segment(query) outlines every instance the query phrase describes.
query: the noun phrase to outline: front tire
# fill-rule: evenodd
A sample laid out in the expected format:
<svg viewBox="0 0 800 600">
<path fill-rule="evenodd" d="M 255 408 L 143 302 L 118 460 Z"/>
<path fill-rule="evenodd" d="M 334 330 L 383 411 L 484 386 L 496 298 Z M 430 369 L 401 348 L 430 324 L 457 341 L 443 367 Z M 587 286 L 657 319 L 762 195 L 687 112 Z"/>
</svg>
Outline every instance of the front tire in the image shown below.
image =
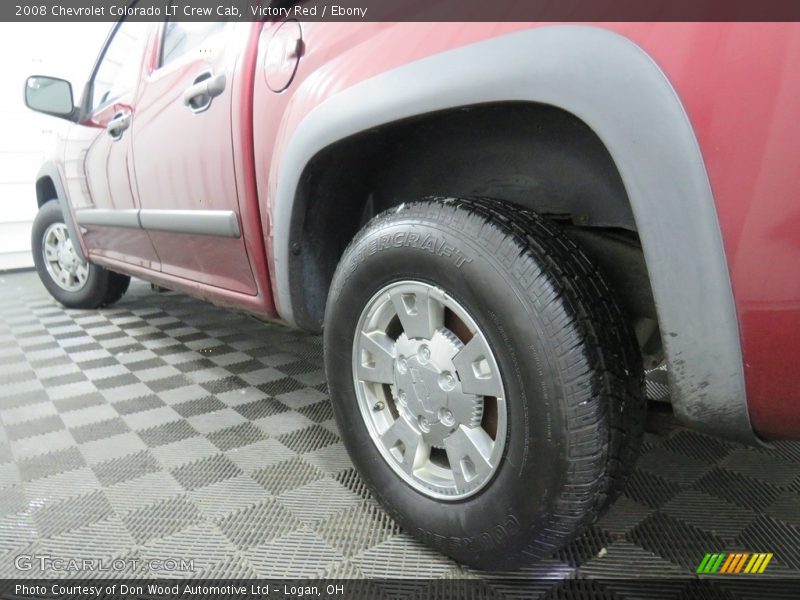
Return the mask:
<svg viewBox="0 0 800 600">
<path fill-rule="evenodd" d="M 620 490 L 638 452 L 644 411 L 641 360 L 631 331 L 604 280 L 582 252 L 550 223 L 533 213 L 485 200 L 438 199 L 400 206 L 373 219 L 347 248 L 334 277 L 325 317 L 325 361 L 336 419 L 353 463 L 384 507 L 408 532 L 454 559 L 482 569 L 514 568 L 551 554 L 597 517 Z"/>
<path fill-rule="evenodd" d="M 53 297 L 65 307 L 89 309 L 109 305 L 119 300 L 126 291 L 131 277 L 113 272 L 83 260 L 76 253 L 71 239 L 57 200 L 51 200 L 42 205 L 34 220 L 32 230 L 32 251 L 35 267 L 42 283 Z"/>
</svg>

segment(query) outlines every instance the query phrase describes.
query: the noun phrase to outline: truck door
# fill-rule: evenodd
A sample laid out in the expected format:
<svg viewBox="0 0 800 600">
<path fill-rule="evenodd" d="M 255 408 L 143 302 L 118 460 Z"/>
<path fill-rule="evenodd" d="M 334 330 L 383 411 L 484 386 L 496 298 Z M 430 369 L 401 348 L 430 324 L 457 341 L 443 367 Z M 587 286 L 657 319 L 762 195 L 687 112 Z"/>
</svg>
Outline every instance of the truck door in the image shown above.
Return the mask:
<svg viewBox="0 0 800 600">
<path fill-rule="evenodd" d="M 232 137 L 232 91 L 237 62 L 246 42 L 235 35 L 235 25 L 223 22 L 205 23 L 166 22 L 160 33 L 160 47 L 149 72 L 142 80 L 137 100 L 137 110 L 132 123 L 132 145 L 142 227 L 147 231 L 160 258 L 162 272 L 229 290 L 254 295 L 257 291 L 242 233 Z"/>
<path fill-rule="evenodd" d="M 146 44 L 152 25 L 124 21 L 113 29 L 99 57 L 91 82 L 88 118 L 71 128 L 66 140 L 64 169 L 79 226 L 85 229 L 84 240 L 89 253 L 155 270 L 159 267 L 158 258 L 147 234 L 138 227 L 137 207 L 131 187 L 133 182 L 132 169 L 130 122 L 136 109 L 135 94 L 143 64 Z"/>
</svg>

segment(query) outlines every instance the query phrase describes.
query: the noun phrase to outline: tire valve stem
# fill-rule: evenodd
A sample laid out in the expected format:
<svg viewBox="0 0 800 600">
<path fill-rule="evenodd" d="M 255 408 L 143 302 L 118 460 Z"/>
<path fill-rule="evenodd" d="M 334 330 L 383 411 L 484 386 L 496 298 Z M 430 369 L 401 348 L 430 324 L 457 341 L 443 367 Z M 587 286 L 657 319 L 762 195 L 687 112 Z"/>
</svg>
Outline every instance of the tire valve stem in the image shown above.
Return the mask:
<svg viewBox="0 0 800 600">
<path fill-rule="evenodd" d="M 384 409 L 385 405 L 383 401 L 378 401 L 374 404 L 373 409 L 375 411 L 380 411 Z"/>
</svg>

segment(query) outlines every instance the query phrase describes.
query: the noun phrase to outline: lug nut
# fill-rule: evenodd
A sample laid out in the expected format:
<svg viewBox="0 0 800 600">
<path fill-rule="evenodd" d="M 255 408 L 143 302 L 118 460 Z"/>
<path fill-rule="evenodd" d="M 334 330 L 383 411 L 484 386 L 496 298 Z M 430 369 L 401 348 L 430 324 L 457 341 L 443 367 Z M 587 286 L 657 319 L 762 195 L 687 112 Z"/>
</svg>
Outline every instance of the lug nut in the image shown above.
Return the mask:
<svg viewBox="0 0 800 600">
<path fill-rule="evenodd" d="M 418 351 L 419 357 L 421 361 L 426 362 L 430 360 L 431 356 L 430 348 L 426 345 L 422 345 Z"/>
<path fill-rule="evenodd" d="M 456 379 L 454 375 L 449 371 L 445 371 L 440 374 L 439 379 L 439 385 L 442 390 L 446 391 L 450 391 L 454 389 L 456 384 Z"/>
<path fill-rule="evenodd" d="M 442 407 L 439 411 L 439 419 L 445 426 L 449 427 L 455 424 L 455 419 L 451 411 L 445 407 Z"/>
</svg>

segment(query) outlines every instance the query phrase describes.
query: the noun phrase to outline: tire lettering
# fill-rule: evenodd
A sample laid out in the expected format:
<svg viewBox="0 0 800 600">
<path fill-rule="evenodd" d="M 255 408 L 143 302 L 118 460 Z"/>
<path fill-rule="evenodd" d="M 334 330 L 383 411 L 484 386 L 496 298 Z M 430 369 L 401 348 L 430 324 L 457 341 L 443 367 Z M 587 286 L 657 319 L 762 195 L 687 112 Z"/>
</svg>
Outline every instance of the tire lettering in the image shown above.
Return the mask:
<svg viewBox="0 0 800 600">
<path fill-rule="evenodd" d="M 521 529 L 518 519 L 512 515 L 508 515 L 504 523 L 496 525 L 489 530 L 470 537 L 443 536 L 434 532 L 419 528 L 417 530 L 418 535 L 429 543 L 439 548 L 444 548 L 454 551 L 460 550 L 481 551 L 491 550 L 497 546 L 505 543 L 516 535 L 520 533 Z"/>
<path fill-rule="evenodd" d="M 428 250 L 432 253 L 435 253 L 434 245 L 432 241 L 431 237 L 428 233 L 425 238 L 420 248 L 424 250 Z"/>
<path fill-rule="evenodd" d="M 416 248 L 429 252 L 434 255 L 451 259 L 457 269 L 464 265 L 472 262 L 472 258 L 465 256 L 463 252 L 443 239 L 427 234 L 423 238 L 417 232 L 397 232 L 391 235 L 384 235 L 370 240 L 366 245 L 362 247 L 351 257 L 347 272 L 352 273 L 366 258 L 386 249 L 406 247 Z"/>
</svg>

